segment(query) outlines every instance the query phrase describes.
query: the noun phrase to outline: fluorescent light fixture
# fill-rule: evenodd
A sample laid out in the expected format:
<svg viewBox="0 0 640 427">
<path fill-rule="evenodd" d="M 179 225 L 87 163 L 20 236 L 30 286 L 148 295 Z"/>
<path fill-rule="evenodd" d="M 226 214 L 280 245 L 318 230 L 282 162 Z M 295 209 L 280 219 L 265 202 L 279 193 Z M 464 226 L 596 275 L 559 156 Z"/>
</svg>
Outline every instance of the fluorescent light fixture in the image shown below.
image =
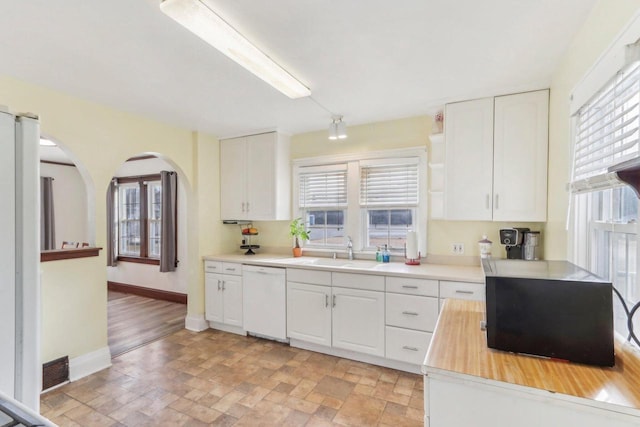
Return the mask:
<svg viewBox="0 0 640 427">
<path fill-rule="evenodd" d="M 44 138 L 40 138 L 39 146 L 56 146 L 57 144 L 50 140 Z"/>
<path fill-rule="evenodd" d="M 310 90 L 256 47 L 205 4 L 203 0 L 163 0 L 160 5 L 160 9 L 167 15 L 261 79 L 291 98 L 295 99 L 312 95 Z"/>
<path fill-rule="evenodd" d="M 346 124 L 343 120 L 343 116 L 337 116 L 332 116 L 332 122 L 329 128 L 329 140 L 347 139 Z"/>
</svg>

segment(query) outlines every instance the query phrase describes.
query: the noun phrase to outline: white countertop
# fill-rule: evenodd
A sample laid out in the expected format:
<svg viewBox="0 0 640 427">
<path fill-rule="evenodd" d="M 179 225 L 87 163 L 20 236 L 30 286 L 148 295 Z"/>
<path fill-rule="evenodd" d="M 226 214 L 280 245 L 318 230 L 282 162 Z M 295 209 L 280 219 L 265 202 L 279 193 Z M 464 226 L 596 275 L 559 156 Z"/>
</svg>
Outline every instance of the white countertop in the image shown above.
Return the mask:
<svg viewBox="0 0 640 427">
<path fill-rule="evenodd" d="M 205 260 L 242 263 L 242 264 L 290 268 L 297 268 L 371 274 L 376 275 L 395 275 L 407 277 L 480 283 L 484 283 L 484 275 L 480 266 L 466 266 L 438 264 L 423 264 L 416 266 L 407 265 L 402 262 L 379 263 L 372 260 L 354 260 L 311 257 L 304 257 L 295 258 L 285 255 L 263 253 L 254 255 L 230 254 L 209 255 L 202 258 Z"/>
</svg>

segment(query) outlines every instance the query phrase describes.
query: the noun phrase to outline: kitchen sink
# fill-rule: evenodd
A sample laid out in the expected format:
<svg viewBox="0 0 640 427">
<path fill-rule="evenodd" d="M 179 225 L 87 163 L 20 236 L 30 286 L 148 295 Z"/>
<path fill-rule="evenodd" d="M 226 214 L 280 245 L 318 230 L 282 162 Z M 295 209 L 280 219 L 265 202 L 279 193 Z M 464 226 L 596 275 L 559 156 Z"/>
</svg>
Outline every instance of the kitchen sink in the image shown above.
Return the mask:
<svg viewBox="0 0 640 427">
<path fill-rule="evenodd" d="M 322 266 L 338 268 L 365 269 L 371 269 L 376 267 L 379 263 L 371 261 L 324 258 L 302 257 L 284 261 L 288 264 L 298 265 L 303 266 L 303 265 L 316 266 Z"/>
</svg>

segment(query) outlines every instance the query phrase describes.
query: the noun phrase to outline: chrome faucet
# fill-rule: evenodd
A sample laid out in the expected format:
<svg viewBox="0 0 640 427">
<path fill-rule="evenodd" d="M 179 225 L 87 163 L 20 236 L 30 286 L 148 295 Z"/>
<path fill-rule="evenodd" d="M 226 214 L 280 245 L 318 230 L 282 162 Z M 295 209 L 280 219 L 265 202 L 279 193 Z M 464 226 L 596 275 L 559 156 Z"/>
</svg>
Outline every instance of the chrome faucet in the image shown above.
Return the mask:
<svg viewBox="0 0 640 427">
<path fill-rule="evenodd" d="M 347 244 L 348 258 L 349 260 L 353 260 L 354 259 L 353 254 L 353 245 L 352 240 L 350 236 L 347 236 L 348 241 Z"/>
</svg>

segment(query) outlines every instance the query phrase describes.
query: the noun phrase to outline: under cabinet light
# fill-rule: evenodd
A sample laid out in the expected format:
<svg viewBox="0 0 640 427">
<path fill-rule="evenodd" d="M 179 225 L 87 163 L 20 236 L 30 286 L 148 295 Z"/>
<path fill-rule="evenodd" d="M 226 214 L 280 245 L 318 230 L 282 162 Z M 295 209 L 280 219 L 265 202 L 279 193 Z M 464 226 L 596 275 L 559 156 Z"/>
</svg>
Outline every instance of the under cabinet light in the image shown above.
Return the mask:
<svg viewBox="0 0 640 427">
<path fill-rule="evenodd" d="M 310 90 L 256 47 L 205 4 L 203 0 L 161 0 L 160 9 L 167 15 L 195 34 L 243 67 L 287 96 L 294 99 L 312 95 Z"/>
</svg>

